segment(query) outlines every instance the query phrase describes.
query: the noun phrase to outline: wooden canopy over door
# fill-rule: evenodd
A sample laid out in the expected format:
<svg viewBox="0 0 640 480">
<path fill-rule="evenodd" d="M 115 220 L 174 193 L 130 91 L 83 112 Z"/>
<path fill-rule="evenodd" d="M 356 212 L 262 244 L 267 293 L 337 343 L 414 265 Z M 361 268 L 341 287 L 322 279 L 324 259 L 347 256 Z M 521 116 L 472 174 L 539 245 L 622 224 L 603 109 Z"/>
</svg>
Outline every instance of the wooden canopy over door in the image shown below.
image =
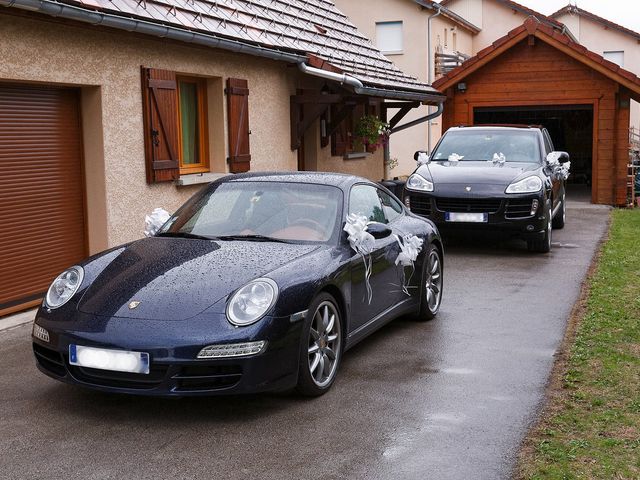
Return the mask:
<svg viewBox="0 0 640 480">
<path fill-rule="evenodd" d="M 0 84 L 0 315 L 25 308 L 38 302 L 46 291 L 51 281 L 63 270 L 86 256 L 81 136 L 78 91 L 69 89 L 40 88 Z"/>
</svg>

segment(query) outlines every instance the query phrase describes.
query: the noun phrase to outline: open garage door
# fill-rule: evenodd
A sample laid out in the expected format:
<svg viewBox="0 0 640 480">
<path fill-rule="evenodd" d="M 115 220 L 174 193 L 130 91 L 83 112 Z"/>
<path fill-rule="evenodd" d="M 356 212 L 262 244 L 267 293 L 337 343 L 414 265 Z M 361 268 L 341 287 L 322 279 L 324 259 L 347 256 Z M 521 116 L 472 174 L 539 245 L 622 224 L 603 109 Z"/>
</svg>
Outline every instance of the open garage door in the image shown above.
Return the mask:
<svg viewBox="0 0 640 480">
<path fill-rule="evenodd" d="M 52 280 L 62 271 L 86 256 L 81 134 L 78 90 L 0 85 L 0 316 L 38 303 Z"/>
<path fill-rule="evenodd" d="M 510 124 L 541 125 L 547 128 L 552 138 L 556 150 L 567 151 L 571 157 L 571 175 L 569 179 L 569 183 L 591 186 L 592 182 L 593 136 L 594 120 L 592 105 L 570 105 L 548 106 L 485 107 L 474 108 L 474 124 Z"/>
</svg>

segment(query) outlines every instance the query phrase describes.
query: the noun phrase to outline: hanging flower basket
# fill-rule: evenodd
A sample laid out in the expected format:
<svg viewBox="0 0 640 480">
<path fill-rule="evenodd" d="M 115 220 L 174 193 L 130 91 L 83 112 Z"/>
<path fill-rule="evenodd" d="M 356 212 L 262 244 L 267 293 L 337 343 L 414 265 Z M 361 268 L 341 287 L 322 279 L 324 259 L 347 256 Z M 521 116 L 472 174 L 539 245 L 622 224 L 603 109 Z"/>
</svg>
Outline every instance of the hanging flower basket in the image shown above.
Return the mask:
<svg viewBox="0 0 640 480">
<path fill-rule="evenodd" d="M 385 145 L 388 141 L 390 133 L 390 126 L 374 115 L 365 115 L 359 119 L 355 127 L 354 134 L 355 138 L 369 151 L 374 151 L 381 146 Z"/>
</svg>

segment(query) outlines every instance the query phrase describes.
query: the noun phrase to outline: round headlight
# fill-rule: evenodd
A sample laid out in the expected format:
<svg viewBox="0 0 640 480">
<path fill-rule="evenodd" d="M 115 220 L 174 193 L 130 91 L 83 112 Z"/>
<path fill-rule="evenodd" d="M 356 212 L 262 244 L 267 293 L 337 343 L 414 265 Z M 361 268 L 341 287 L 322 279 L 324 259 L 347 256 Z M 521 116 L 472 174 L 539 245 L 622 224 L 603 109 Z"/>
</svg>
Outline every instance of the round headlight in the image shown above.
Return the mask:
<svg viewBox="0 0 640 480">
<path fill-rule="evenodd" d="M 246 285 L 240 288 L 231 298 L 227 307 L 227 318 L 233 324 L 239 326 L 245 326 L 254 323 L 264 316 L 277 300 L 278 290 L 277 284 L 273 280 L 266 278 L 261 278 L 250 282 Z"/>
<path fill-rule="evenodd" d="M 51 309 L 57 308 L 67 303 L 76 292 L 82 283 L 84 275 L 84 271 L 82 267 L 78 266 L 74 266 L 66 270 L 55 279 L 50 286 L 45 298 L 45 306 Z"/>
</svg>

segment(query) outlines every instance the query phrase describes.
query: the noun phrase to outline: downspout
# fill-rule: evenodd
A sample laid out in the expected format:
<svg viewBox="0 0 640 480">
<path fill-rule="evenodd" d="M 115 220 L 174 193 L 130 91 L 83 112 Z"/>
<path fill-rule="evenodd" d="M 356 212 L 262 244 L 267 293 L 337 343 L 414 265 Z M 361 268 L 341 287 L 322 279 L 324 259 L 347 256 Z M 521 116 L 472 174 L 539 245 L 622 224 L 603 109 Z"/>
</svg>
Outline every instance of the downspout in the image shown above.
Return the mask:
<svg viewBox="0 0 640 480">
<path fill-rule="evenodd" d="M 441 115 L 444 109 L 444 103 L 438 103 L 436 111 L 431 113 L 426 116 L 422 117 L 404 124 L 396 127 L 391 130 L 390 134 L 391 134 L 410 128 L 426 121 L 428 122 L 437 117 Z"/>
<path fill-rule="evenodd" d="M 436 7 L 437 11 L 436 13 L 429 16 L 427 24 L 428 29 L 427 36 L 428 61 L 427 80 L 427 84 L 430 85 L 432 84 L 432 65 L 433 61 L 432 50 L 432 38 L 431 25 L 432 19 L 440 15 L 442 9 L 441 5 L 434 2 L 432 5 Z M 428 135 L 427 144 L 427 148 L 430 153 L 431 151 L 431 121 L 429 118 L 427 125 Z M 430 107 L 427 107 L 427 111 L 430 112 Z M 434 118 L 439 115 L 439 113 L 433 117 Z M 425 118 L 430 116 L 428 114 Z M 440 103 L 439 108 L 442 106 Z"/>
</svg>

